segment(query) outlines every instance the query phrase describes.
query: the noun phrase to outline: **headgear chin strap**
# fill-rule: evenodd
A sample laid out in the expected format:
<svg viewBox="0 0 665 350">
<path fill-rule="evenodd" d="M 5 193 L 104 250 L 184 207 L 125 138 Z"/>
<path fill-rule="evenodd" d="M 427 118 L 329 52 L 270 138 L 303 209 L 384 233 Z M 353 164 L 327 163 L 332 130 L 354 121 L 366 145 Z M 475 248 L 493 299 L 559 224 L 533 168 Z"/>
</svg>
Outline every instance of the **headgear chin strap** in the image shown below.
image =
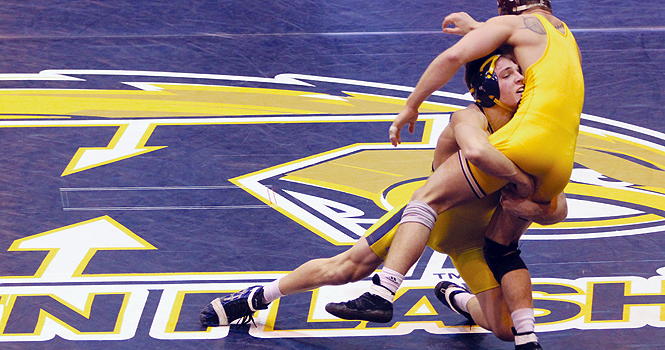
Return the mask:
<svg viewBox="0 0 665 350">
<path fill-rule="evenodd" d="M 506 105 L 497 99 L 495 99 L 495 101 L 496 105 L 510 112 L 514 112 L 514 109 L 511 108 Z"/>
</svg>

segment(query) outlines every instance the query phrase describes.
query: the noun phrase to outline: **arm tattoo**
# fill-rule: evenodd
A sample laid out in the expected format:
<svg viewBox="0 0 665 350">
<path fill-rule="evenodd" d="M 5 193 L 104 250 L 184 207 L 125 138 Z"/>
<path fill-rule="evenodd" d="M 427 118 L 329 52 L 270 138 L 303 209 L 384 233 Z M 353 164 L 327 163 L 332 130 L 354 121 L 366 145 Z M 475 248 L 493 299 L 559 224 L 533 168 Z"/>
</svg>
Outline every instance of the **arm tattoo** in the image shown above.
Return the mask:
<svg viewBox="0 0 665 350">
<path fill-rule="evenodd" d="M 530 30 L 538 34 L 545 35 L 546 35 L 546 31 L 544 27 L 540 21 L 536 18 L 532 17 L 525 17 L 524 20 L 525 27 Z"/>
<path fill-rule="evenodd" d="M 565 34 L 566 32 L 565 28 L 563 23 L 562 23 L 558 25 L 555 25 L 555 29 L 557 29 L 560 33 Z"/>
</svg>

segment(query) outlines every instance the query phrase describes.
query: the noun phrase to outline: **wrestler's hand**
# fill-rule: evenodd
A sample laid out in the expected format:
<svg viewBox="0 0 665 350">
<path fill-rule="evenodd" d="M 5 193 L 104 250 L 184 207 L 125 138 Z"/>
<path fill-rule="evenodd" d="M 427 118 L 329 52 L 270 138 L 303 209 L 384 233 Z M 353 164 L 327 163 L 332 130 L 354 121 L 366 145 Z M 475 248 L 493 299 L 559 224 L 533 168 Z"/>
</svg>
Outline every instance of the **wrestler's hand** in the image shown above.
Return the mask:
<svg viewBox="0 0 665 350">
<path fill-rule="evenodd" d="M 502 207 L 505 212 L 512 216 L 521 218 L 528 221 L 535 221 L 547 213 L 549 206 L 545 205 L 546 209 L 542 206 L 536 203 L 532 202 L 529 198 L 525 198 L 514 192 L 512 186 L 507 186 L 502 189 L 500 202 Z"/>
<path fill-rule="evenodd" d="M 534 192 L 535 186 L 534 182 L 529 175 L 524 172 L 518 167 L 516 165 L 517 173 L 511 177 L 510 182 L 506 187 L 508 187 L 515 193 L 521 197 L 524 198 L 530 197 L 533 192 Z"/>
<path fill-rule="evenodd" d="M 525 220 L 535 222 L 544 225 L 551 225 L 563 221 L 567 214 L 567 208 L 565 196 L 562 191 L 557 198 L 547 203 L 537 203 L 532 201 L 528 198 L 523 198 L 507 186 L 502 189 L 500 202 L 502 207 L 505 212 L 512 216 L 521 218 Z"/>
<path fill-rule="evenodd" d="M 450 34 L 465 35 L 471 31 L 479 27 L 482 23 L 474 20 L 471 16 L 464 12 L 459 12 L 457 13 L 453 13 L 445 17 L 445 18 L 442 24 L 442 28 L 444 33 Z M 454 27 L 449 27 L 451 25 Z"/>
<path fill-rule="evenodd" d="M 389 130 L 389 135 L 392 145 L 396 146 L 401 143 L 401 139 L 400 134 L 401 130 L 404 125 L 409 124 L 408 132 L 413 133 L 415 130 L 415 124 L 418 118 L 418 110 L 410 107 L 406 105 L 393 122 Z"/>
</svg>

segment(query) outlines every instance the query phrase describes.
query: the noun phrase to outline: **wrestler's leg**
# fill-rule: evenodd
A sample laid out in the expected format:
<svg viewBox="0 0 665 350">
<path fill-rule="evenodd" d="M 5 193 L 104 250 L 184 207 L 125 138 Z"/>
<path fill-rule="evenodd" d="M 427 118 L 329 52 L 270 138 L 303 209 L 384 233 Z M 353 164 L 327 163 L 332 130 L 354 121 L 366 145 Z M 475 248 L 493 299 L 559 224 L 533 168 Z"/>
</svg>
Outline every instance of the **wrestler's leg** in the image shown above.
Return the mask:
<svg viewBox="0 0 665 350">
<path fill-rule="evenodd" d="M 489 258 L 486 255 L 486 259 L 497 279 L 502 286 L 504 296 L 511 312 L 524 308 L 532 308 L 533 305 L 530 274 L 526 268 L 504 267 L 503 271 L 510 270 L 497 275 L 496 268 Z M 516 245 L 519 239 L 529 226 L 531 222 L 518 218 L 509 215 L 504 212 L 501 207 L 498 207 L 493 216 L 490 222 L 486 236 L 490 240 L 507 248 L 510 244 Z M 519 257 L 519 252 L 515 250 L 509 256 L 522 261 Z M 517 265 L 514 261 L 512 264 Z"/>
<path fill-rule="evenodd" d="M 480 326 L 493 332 L 499 339 L 508 341 L 513 340 L 511 328 L 511 317 L 505 302 L 502 289 L 495 280 L 483 257 L 482 243 L 477 241 L 477 247 L 460 253 L 452 252 L 448 255 L 461 276 L 467 284 L 467 289 L 453 283 L 440 282 L 435 289 L 435 294 L 439 300 L 454 311 L 472 320 Z M 468 289 L 476 291 L 475 295 L 470 293 Z M 479 235 L 484 235 L 484 231 L 479 231 Z"/>
<path fill-rule="evenodd" d="M 299 267 L 279 280 L 279 289 L 283 295 L 289 295 L 314 289 L 326 285 L 339 285 L 360 280 L 368 276 L 376 270 L 383 261 L 370 247 L 365 237 L 361 237 L 352 247 L 344 252 L 330 258 L 310 260 Z"/>
<path fill-rule="evenodd" d="M 424 186 L 415 191 L 410 200 L 423 202 L 430 206 L 437 214 L 456 206 L 468 202 L 477 198 L 465 179 L 458 156 L 452 156 L 447 159 L 442 166 L 439 166 L 426 182 Z M 396 233 L 387 257 L 384 266 L 405 275 L 411 267 L 419 258 L 424 250 L 428 240 L 431 228 L 417 222 L 400 223 Z"/>
<path fill-rule="evenodd" d="M 517 345 L 538 341 L 535 332 L 535 321 L 530 273 L 521 258 L 517 249 L 517 241 L 526 230 L 531 222 L 508 215 L 498 206 L 490 223 L 486 236 L 485 255 L 488 265 L 501 285 L 505 301 L 511 316 L 512 321 L 517 333 L 515 340 Z"/>
<path fill-rule="evenodd" d="M 444 161 L 442 165 L 438 166 L 423 186 L 415 191 L 411 198 L 412 201 L 416 200 L 424 202 L 434 209 L 437 213 L 441 213 L 449 209 L 479 198 L 475 194 L 467 181 L 462 169 L 459 156 L 455 154 Z"/>
<path fill-rule="evenodd" d="M 465 288 L 457 284 L 447 281 L 439 282 L 436 287 L 434 293 L 437 298 L 445 305 L 457 313 L 465 317 L 481 327 L 493 332 L 497 338 L 507 341 L 513 340 L 511 317 L 508 311 L 501 289 L 492 278 L 492 283 L 495 287 L 490 288 L 477 293 L 477 295 L 472 294 Z M 482 269 L 477 269 L 480 274 L 483 274 Z M 461 270 L 459 274 L 465 274 Z"/>
<path fill-rule="evenodd" d="M 264 286 L 254 286 L 228 296 L 215 299 L 202 310 L 200 316 L 200 322 L 205 326 L 227 325 L 238 319 L 251 317 L 256 310 L 266 309 L 271 302 L 285 295 L 293 294 L 310 290 L 326 285 L 337 285 L 359 280 L 370 275 L 383 261 L 370 247 L 366 239 L 362 237 L 350 249 L 331 258 L 310 260 L 282 278 L 274 281 Z"/>
<path fill-rule="evenodd" d="M 492 331 L 495 336 L 500 339 L 506 341 L 512 341 L 514 338 L 511 329 L 512 325 L 510 316 L 503 295 L 501 287 L 496 287 L 478 294 L 468 302 L 467 307 L 474 321 L 480 326 L 488 330 Z"/>
<path fill-rule="evenodd" d="M 458 149 L 456 142 L 453 143 L 450 137 L 447 133 L 442 132 L 439 136 L 433 155 L 432 168 L 433 171 L 441 165 L 451 156 L 451 151 Z"/>
<path fill-rule="evenodd" d="M 396 231 L 382 271 L 373 278 L 373 282 L 368 292 L 355 299 L 344 302 L 327 304 L 326 309 L 329 313 L 344 319 L 364 320 L 374 322 L 389 322 L 392 318 L 392 302 L 407 272 L 420 257 L 428 241 L 430 233 L 439 213 L 462 204 L 469 202 L 477 198 L 475 193 L 466 180 L 459 157 L 452 156 L 436 169 L 426 182 L 424 186 L 414 192 L 410 203 L 405 207 L 400 224 Z"/>
</svg>

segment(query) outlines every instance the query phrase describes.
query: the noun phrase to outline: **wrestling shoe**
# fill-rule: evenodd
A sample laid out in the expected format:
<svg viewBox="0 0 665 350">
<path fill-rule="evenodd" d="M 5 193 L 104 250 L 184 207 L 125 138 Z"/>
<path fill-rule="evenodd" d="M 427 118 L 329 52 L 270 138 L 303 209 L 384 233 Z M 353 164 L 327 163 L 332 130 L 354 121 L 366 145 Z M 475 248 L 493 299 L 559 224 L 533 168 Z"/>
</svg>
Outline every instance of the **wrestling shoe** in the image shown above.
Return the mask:
<svg viewBox="0 0 665 350">
<path fill-rule="evenodd" d="M 202 325 L 207 327 L 216 326 L 225 326 L 238 319 L 241 319 L 238 324 L 243 325 L 254 322 L 253 317 L 254 313 L 259 310 L 267 309 L 269 304 L 263 303 L 263 287 L 256 285 L 229 295 L 223 298 L 217 298 L 201 310 L 200 317 L 200 321 Z"/>
<path fill-rule="evenodd" d="M 440 281 L 436 286 L 434 291 L 435 295 L 442 303 L 453 311 L 465 317 L 474 324 L 476 324 L 472 317 L 469 313 L 462 310 L 457 304 L 454 299 L 454 296 L 458 294 L 463 293 L 472 294 L 467 289 L 452 282 L 446 281 Z"/>
<path fill-rule="evenodd" d="M 393 307 L 392 303 L 379 296 L 367 292 L 356 299 L 350 300 L 346 302 L 336 303 L 328 303 L 325 308 L 327 312 L 342 319 L 353 320 L 362 320 L 381 323 L 386 323 L 391 321 L 393 313 Z"/>
<path fill-rule="evenodd" d="M 515 350 L 543 350 L 539 343 L 537 342 L 531 342 L 524 344 L 520 345 L 516 345 Z"/>
</svg>

